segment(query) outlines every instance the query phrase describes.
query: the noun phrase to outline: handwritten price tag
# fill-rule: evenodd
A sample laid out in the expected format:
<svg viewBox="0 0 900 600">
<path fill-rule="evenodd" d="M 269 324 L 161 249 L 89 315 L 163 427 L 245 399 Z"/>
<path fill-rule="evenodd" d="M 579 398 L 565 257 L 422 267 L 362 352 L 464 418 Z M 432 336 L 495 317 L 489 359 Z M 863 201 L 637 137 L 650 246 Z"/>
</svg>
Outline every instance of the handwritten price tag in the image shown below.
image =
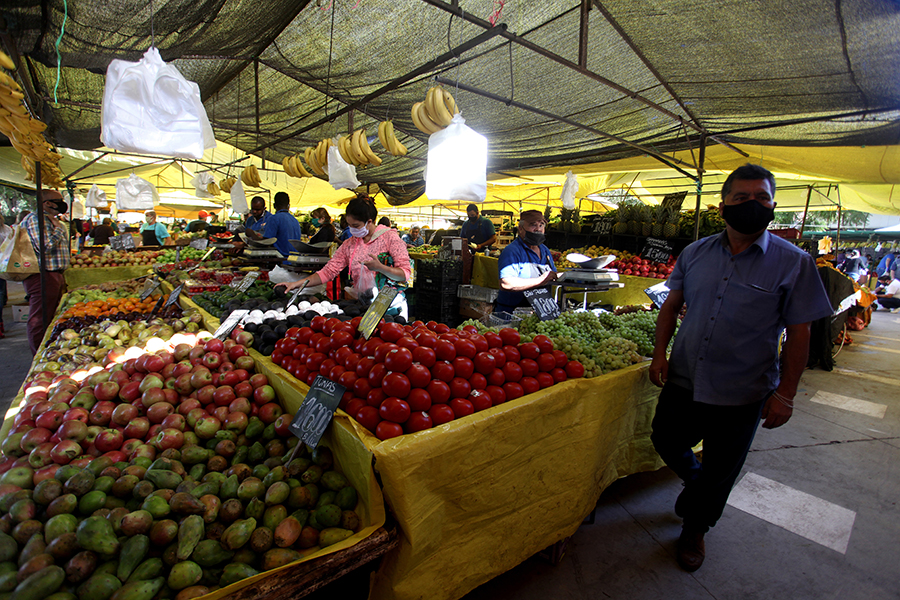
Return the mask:
<svg viewBox="0 0 900 600">
<path fill-rule="evenodd" d="M 546 286 L 524 291 L 525 297 L 531 305 L 541 320 L 550 320 L 558 318 L 561 313 L 558 305 L 550 293 L 550 291 Z"/>
<path fill-rule="evenodd" d="M 380 321 L 399 292 L 396 288 L 386 286 L 380 289 L 378 295 L 364 315 L 359 324 L 358 329 L 365 339 L 369 339 Z"/>
<path fill-rule="evenodd" d="M 346 390 L 344 386 L 327 379 L 319 375 L 313 382 L 308 393 L 289 426 L 290 431 L 311 449 L 316 447 L 330 422 L 339 403 L 341 398 Z"/>
</svg>

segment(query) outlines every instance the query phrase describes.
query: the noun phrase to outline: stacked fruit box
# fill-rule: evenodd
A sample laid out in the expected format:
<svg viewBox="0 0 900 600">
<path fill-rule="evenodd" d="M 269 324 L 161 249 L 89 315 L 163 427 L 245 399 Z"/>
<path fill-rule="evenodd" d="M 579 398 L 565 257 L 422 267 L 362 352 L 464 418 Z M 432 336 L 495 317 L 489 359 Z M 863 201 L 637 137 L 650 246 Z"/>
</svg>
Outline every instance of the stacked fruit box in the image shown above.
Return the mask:
<svg viewBox="0 0 900 600">
<path fill-rule="evenodd" d="M 462 261 L 458 260 L 437 260 L 417 261 L 417 276 L 415 285 L 416 299 L 416 317 L 424 321 L 434 321 L 452 326 L 459 322 L 460 318 L 457 290 L 462 278 Z"/>
</svg>

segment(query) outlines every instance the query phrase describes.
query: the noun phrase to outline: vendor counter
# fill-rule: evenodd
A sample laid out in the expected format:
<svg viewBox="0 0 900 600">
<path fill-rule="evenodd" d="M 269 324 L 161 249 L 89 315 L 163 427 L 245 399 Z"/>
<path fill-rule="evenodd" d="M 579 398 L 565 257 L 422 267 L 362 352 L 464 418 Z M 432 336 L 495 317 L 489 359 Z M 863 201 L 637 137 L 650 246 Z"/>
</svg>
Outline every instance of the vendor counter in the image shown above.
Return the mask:
<svg viewBox="0 0 900 600">
<path fill-rule="evenodd" d="M 660 279 L 620 275 L 618 280 L 626 285 L 622 288 L 615 288 L 605 292 L 598 292 L 588 293 L 588 302 L 600 302 L 617 306 L 640 304 L 646 304 L 650 302 L 649 297 L 644 293 L 644 289 L 665 281 Z M 500 289 L 498 259 L 481 255 L 475 255 L 471 280 L 472 284 L 493 289 Z M 571 299 L 579 299 L 583 296 L 578 294 L 571 294 Z"/>
<path fill-rule="evenodd" d="M 70 268 L 65 270 L 64 274 L 67 286 L 71 289 L 88 285 L 98 285 L 103 283 L 128 280 L 146 275 L 152 271 L 152 267 L 148 265 L 140 266 L 104 267 L 74 268 Z"/>
</svg>

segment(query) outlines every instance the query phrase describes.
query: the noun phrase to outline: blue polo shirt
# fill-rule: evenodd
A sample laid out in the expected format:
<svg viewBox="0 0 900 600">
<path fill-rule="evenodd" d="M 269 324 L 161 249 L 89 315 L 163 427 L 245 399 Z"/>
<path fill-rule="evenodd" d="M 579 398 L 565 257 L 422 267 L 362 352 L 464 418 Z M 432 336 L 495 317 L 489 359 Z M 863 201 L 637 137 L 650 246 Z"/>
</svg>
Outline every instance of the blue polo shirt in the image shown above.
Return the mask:
<svg viewBox="0 0 900 600">
<path fill-rule="evenodd" d="M 296 218 L 289 213 L 287 209 L 277 211 L 275 214 L 269 216 L 266 220 L 263 236 L 265 238 L 278 238 L 274 246 L 283 256 L 287 257 L 293 249 L 293 247 L 288 240 L 300 240 L 302 236 L 302 231 L 299 223 Z"/>
<path fill-rule="evenodd" d="M 461 232 L 461 237 L 465 238 L 471 243 L 480 244 L 491 238 L 495 233 L 495 229 L 493 223 L 485 217 L 480 216 L 475 222 L 468 220 L 462 225 Z"/>
<path fill-rule="evenodd" d="M 424 245 L 424 239 L 420 236 L 416 240 L 412 240 L 410 234 L 404 234 L 401 238 L 402 241 L 415 247 L 419 247 Z"/>
<path fill-rule="evenodd" d="M 683 290 L 687 311 L 676 337 L 669 362 L 668 378 L 672 383 L 694 391 L 694 400 L 706 404 L 729 406 L 745 405 L 762 400 L 779 382 L 778 343 L 781 331 L 788 325 L 802 324 L 832 315 L 833 310 L 812 258 L 797 247 L 765 231 L 747 250 L 732 256 L 725 232 L 692 243 L 680 255 L 666 284 L 670 290 Z"/>
<path fill-rule="evenodd" d="M 538 247 L 541 254 L 537 254 L 530 248 L 517 236 L 500 254 L 498 266 L 500 278 L 516 277 L 521 278 L 533 278 L 538 277 L 550 270 L 556 271 L 555 264 L 548 248 L 542 244 Z M 495 302 L 495 312 L 511 312 L 516 306 L 527 305 L 523 292 L 506 291 L 501 289 Z"/>
<path fill-rule="evenodd" d="M 268 218 L 273 215 L 267 210 L 263 212 L 262 216 L 258 219 L 252 215 L 248 216 L 246 223 L 246 228 L 255 231 L 262 233 Z"/>
</svg>

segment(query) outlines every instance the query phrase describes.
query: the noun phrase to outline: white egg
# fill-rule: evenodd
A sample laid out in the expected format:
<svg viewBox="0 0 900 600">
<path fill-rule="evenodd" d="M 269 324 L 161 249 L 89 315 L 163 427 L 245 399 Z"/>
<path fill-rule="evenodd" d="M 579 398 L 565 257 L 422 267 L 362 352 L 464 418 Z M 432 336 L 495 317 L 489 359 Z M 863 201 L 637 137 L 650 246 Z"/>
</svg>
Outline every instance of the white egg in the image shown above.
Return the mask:
<svg viewBox="0 0 900 600">
<path fill-rule="evenodd" d="M 328 309 L 331 309 L 332 305 L 329 301 L 322 301 L 321 304 L 324 307 Z"/>
<path fill-rule="evenodd" d="M 287 313 L 279 311 L 276 315 L 276 319 L 281 320 L 286 320 L 288 316 Z"/>
<path fill-rule="evenodd" d="M 257 309 L 250 312 L 249 316 L 254 319 L 262 319 L 263 317 L 263 312 Z"/>
<path fill-rule="evenodd" d="M 289 317 L 290 316 L 297 314 L 299 311 L 298 307 L 296 305 L 292 305 L 286 309 L 286 313 Z"/>
<path fill-rule="evenodd" d="M 263 319 L 276 318 L 277 316 L 277 312 L 273 310 L 267 310 L 263 315 Z"/>
<path fill-rule="evenodd" d="M 311 304 L 308 301 L 304 300 L 305 301 L 301 301 L 298 305 L 299 309 L 304 311 L 310 309 Z"/>
</svg>

